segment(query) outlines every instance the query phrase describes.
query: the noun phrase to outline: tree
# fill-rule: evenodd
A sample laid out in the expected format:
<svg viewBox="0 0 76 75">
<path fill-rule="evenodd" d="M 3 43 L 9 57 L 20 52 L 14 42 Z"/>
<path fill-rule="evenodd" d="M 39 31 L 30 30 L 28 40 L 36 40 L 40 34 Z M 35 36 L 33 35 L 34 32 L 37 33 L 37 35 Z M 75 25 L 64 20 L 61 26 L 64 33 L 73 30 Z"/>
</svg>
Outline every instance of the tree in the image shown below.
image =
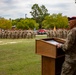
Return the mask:
<svg viewBox="0 0 76 75">
<path fill-rule="evenodd" d="M 34 28 L 38 29 L 38 25 L 35 20 L 28 18 L 27 18 L 23 20 L 20 20 L 20 22 L 18 22 L 16 26 L 17 26 L 17 29 L 34 29 Z"/>
<path fill-rule="evenodd" d="M 56 19 L 57 17 L 57 22 L 56 27 L 59 28 L 68 28 L 68 21 L 67 16 L 62 16 L 62 14 L 61 13 L 57 14 L 57 15 Z"/>
<path fill-rule="evenodd" d="M 16 18 L 18 19 L 13 19 L 12 22 L 12 26 L 17 25 L 17 23 L 21 21 L 22 20 L 24 20 L 24 18 Z"/>
<path fill-rule="evenodd" d="M 39 28 L 42 28 L 42 21 L 44 20 L 45 16 L 49 15 L 48 11 L 44 5 L 43 5 L 39 7 L 38 4 L 34 4 L 31 9 L 33 10 L 30 12 L 33 17 L 36 21 L 38 24 L 39 22 Z"/>
<path fill-rule="evenodd" d="M 68 21 L 67 16 L 62 16 L 62 13 L 57 13 L 59 14 L 53 14 L 49 16 L 45 17 L 44 21 L 42 22 L 43 28 L 54 28 L 54 26 L 57 28 L 68 28 Z"/>
<path fill-rule="evenodd" d="M 4 18 L 0 18 L 0 28 L 5 29 L 11 29 L 12 28 L 12 24 L 11 21 Z"/>
</svg>

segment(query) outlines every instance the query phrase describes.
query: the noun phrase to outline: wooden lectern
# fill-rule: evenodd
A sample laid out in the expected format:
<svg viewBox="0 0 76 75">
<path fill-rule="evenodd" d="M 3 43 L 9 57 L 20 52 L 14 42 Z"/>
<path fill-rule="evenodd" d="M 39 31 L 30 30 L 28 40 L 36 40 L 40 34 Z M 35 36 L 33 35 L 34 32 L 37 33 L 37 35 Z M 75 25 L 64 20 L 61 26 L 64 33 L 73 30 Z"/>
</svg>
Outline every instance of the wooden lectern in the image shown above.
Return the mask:
<svg viewBox="0 0 76 75">
<path fill-rule="evenodd" d="M 66 41 L 56 38 L 48 38 L 44 39 L 36 40 L 36 54 L 42 55 L 41 56 L 41 58 L 42 62 L 41 60 L 42 70 L 42 75 L 60 75 L 63 62 L 64 62 L 64 54 L 65 54 L 62 49 L 57 49 L 56 44 L 60 43 L 61 44 L 62 44 Z"/>
</svg>

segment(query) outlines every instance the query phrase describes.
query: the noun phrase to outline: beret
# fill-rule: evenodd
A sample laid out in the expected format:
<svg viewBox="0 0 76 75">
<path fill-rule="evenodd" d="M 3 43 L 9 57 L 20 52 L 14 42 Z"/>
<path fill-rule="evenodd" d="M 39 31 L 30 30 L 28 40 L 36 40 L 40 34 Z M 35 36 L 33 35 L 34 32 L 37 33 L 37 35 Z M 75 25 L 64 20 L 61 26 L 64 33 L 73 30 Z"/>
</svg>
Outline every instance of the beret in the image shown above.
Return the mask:
<svg viewBox="0 0 76 75">
<path fill-rule="evenodd" d="M 76 17 L 68 17 L 69 22 L 71 20 L 76 20 Z"/>
</svg>

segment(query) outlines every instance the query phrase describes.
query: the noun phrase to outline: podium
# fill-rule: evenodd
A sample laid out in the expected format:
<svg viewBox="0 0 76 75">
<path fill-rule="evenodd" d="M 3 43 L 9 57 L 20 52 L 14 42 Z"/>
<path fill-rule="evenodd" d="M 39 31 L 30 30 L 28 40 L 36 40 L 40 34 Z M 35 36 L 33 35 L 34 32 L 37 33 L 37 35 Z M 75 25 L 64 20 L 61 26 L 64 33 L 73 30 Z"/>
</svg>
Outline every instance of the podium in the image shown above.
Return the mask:
<svg viewBox="0 0 76 75">
<path fill-rule="evenodd" d="M 59 43 L 62 44 L 66 41 L 56 38 L 45 38 L 47 39 L 42 39 L 36 40 L 36 51 L 35 49 L 36 54 L 42 55 L 41 56 L 41 75 L 60 75 L 63 62 L 64 62 L 64 56 L 65 58 L 64 54 L 65 54 L 61 48 L 57 48 L 56 45 L 57 44 Z"/>
</svg>

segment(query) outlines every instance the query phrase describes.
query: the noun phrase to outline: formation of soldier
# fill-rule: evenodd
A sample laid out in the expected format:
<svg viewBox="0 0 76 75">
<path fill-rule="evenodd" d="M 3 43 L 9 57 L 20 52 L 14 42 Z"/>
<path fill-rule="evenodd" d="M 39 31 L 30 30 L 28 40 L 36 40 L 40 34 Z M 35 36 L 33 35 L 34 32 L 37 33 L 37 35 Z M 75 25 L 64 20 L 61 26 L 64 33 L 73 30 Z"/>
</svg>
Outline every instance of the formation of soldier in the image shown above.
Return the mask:
<svg viewBox="0 0 76 75">
<path fill-rule="evenodd" d="M 13 39 L 17 39 L 26 38 L 30 39 L 31 38 L 35 38 L 37 33 L 32 30 L 0 30 L 0 38 Z M 52 30 L 47 30 L 46 35 L 48 36 L 46 37 L 50 37 L 53 38 L 51 37 L 61 38 L 65 39 L 66 38 L 68 33 L 69 33 L 69 30 L 63 29 L 54 30 L 50 29 Z"/>
<path fill-rule="evenodd" d="M 69 33 L 69 30 L 64 29 L 52 30 L 53 29 L 47 31 L 47 37 L 52 37 L 61 38 L 65 39 L 66 38 L 68 33 Z"/>
<path fill-rule="evenodd" d="M 35 38 L 36 35 L 33 30 L 0 30 L 0 38 L 13 39 L 17 39 L 26 38 L 30 39 L 28 38 Z"/>
</svg>

